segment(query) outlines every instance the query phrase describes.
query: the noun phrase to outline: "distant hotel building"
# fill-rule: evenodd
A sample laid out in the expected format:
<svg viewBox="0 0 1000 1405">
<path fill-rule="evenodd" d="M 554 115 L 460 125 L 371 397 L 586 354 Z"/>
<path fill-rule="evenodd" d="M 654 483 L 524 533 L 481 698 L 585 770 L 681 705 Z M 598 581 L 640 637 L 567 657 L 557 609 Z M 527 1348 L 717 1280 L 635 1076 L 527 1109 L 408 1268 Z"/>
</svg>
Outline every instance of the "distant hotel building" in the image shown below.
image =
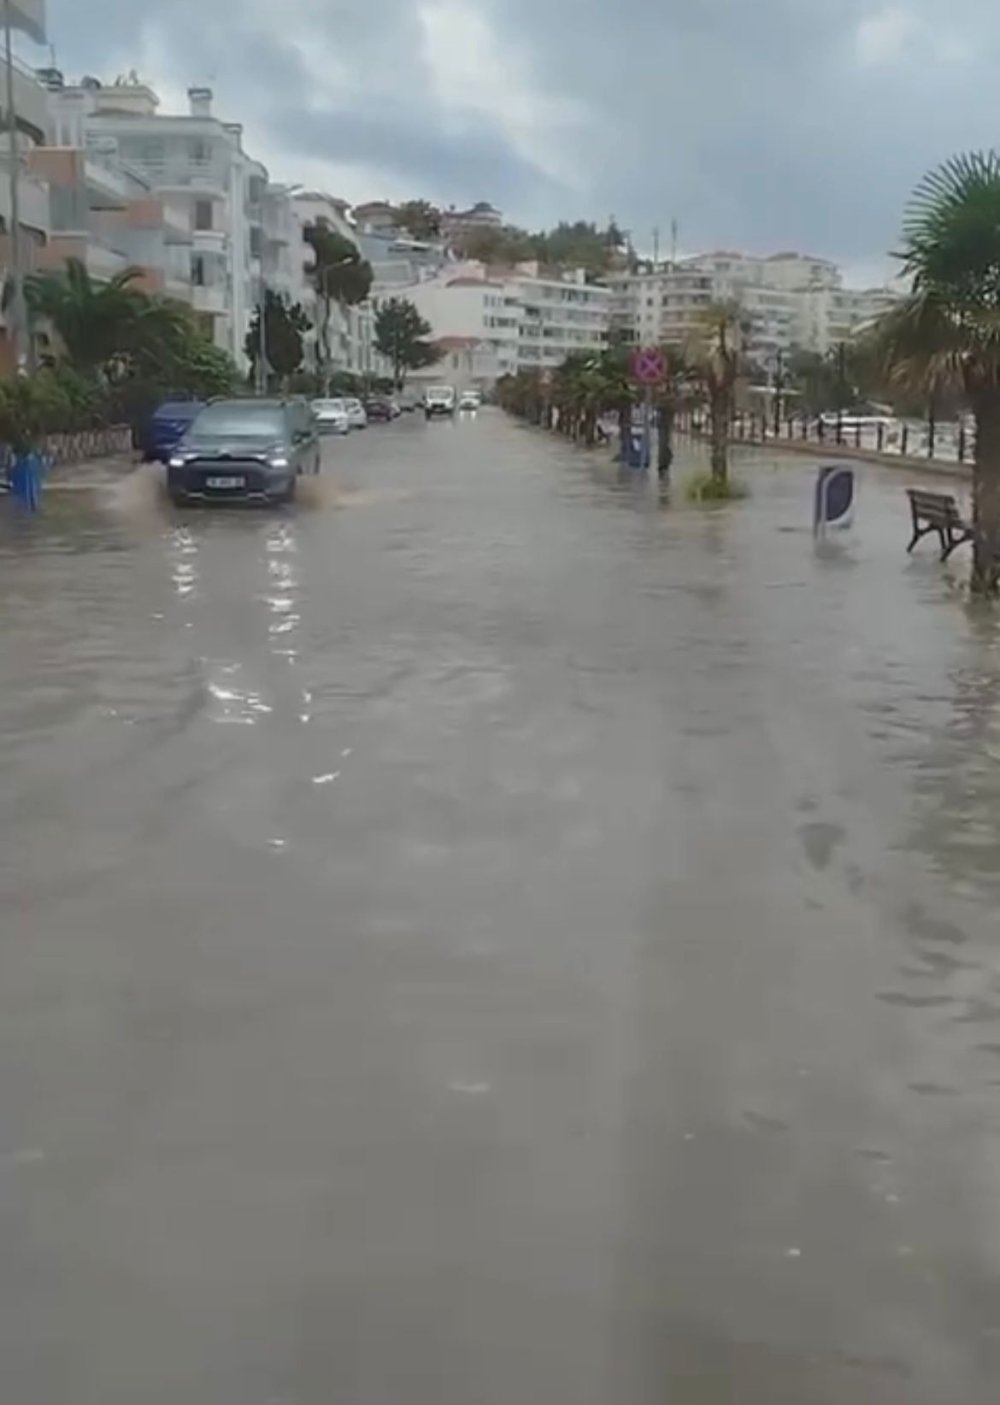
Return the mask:
<svg viewBox="0 0 1000 1405">
<path fill-rule="evenodd" d="M 745 310 L 750 326 L 750 355 L 766 366 L 795 347 L 823 353 L 854 335 L 860 328 L 893 304 L 897 295 L 885 288 L 859 290 L 844 288 L 841 271 L 831 261 L 791 252 L 754 256 L 724 251 L 695 256 L 642 273 L 613 275 L 609 281 L 613 290 L 611 329 L 635 343 L 683 344 L 697 328 L 706 308 L 716 302 L 735 301 Z"/>
</svg>

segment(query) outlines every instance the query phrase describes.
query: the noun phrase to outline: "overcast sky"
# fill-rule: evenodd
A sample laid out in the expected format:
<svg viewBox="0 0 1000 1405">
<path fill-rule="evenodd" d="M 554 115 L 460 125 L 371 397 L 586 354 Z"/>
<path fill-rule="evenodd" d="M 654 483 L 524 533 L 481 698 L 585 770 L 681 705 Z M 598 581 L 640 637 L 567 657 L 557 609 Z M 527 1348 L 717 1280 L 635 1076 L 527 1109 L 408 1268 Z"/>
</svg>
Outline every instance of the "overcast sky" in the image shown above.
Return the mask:
<svg viewBox="0 0 1000 1405">
<path fill-rule="evenodd" d="M 132 67 L 161 90 L 165 110 L 179 110 L 189 83 L 212 84 L 221 116 L 245 123 L 248 147 L 281 179 L 321 186 L 350 200 L 423 195 L 446 204 L 491 198 L 512 221 L 536 227 L 566 216 L 604 220 L 612 212 L 643 249 L 659 224 L 665 249 L 672 217 L 678 220 L 681 248 L 800 249 L 836 257 L 858 277 L 885 271 L 907 193 L 924 170 L 958 149 L 1000 145 L 1000 3 L 996 0 L 491 0 L 89 0 L 49 0 L 49 26 L 60 66 L 74 79 L 86 70 L 105 78 Z"/>
</svg>

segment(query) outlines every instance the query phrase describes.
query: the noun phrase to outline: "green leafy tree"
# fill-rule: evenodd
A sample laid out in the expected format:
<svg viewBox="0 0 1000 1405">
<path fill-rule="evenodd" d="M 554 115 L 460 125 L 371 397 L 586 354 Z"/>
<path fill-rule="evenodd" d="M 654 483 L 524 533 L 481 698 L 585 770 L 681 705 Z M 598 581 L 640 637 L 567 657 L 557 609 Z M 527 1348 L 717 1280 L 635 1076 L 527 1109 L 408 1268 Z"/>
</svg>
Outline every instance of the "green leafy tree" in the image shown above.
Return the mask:
<svg viewBox="0 0 1000 1405">
<path fill-rule="evenodd" d="M 300 303 L 291 303 L 287 295 L 266 289 L 264 306 L 264 346 L 269 382 L 271 373 L 283 384 L 301 367 L 304 353 L 304 336 L 313 327 Z M 244 349 L 256 376 L 261 353 L 261 305 L 257 304 L 245 340 Z"/>
<path fill-rule="evenodd" d="M 434 364 L 440 356 L 428 340 L 432 329 L 413 303 L 403 298 L 392 297 L 378 305 L 375 317 L 375 343 L 379 352 L 392 363 L 394 384 L 400 389 L 404 384 L 407 371 Z"/>
<path fill-rule="evenodd" d="M 416 240 L 430 241 L 439 237 L 441 230 L 441 217 L 440 210 L 425 199 L 415 199 L 403 203 L 394 209 L 394 217 L 397 227 L 407 230 Z"/>
<path fill-rule="evenodd" d="M 995 598 L 1000 592 L 1000 155 L 991 151 L 956 156 L 929 174 L 918 184 L 904 216 L 902 249 L 897 256 L 910 283 L 909 296 L 882 318 L 873 336 L 887 374 L 897 384 L 928 399 L 941 391 L 959 393 L 974 415 L 976 428 L 973 476 L 973 519 L 974 527 L 972 589 L 978 594 Z"/>
<path fill-rule="evenodd" d="M 303 229 L 304 238 L 313 250 L 314 260 L 310 275 L 321 304 L 319 335 L 319 357 L 322 371 L 327 378 L 332 372 L 330 338 L 330 328 L 333 304 L 337 303 L 344 307 L 359 305 L 368 298 L 373 280 L 373 271 L 354 242 L 332 229 L 325 221 L 319 220 Z"/>
</svg>

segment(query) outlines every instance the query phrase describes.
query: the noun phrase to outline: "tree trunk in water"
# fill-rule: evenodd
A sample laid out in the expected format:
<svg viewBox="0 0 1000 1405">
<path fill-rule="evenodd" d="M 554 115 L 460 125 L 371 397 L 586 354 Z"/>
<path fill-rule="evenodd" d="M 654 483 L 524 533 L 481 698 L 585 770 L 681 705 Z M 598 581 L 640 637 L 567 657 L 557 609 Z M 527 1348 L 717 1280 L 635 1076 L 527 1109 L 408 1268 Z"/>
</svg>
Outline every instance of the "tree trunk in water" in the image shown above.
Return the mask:
<svg viewBox="0 0 1000 1405">
<path fill-rule="evenodd" d="M 724 484 L 728 477 L 728 440 L 730 424 L 729 397 L 723 392 L 717 392 L 712 400 L 710 409 L 711 421 L 711 474 L 718 484 Z"/>
<path fill-rule="evenodd" d="M 628 460 L 629 445 L 631 432 L 631 405 L 619 407 L 618 414 L 619 448 L 618 458 L 624 463 Z"/>
<path fill-rule="evenodd" d="M 658 451 L 657 462 L 659 478 L 668 478 L 673 459 L 673 435 L 675 415 L 675 409 L 673 405 L 661 402 L 659 413 Z"/>
<path fill-rule="evenodd" d="M 976 454 L 973 478 L 973 523 L 975 530 L 971 587 L 974 594 L 995 598 L 1000 591 L 1000 395 L 995 393 L 979 403 L 976 414 Z"/>
<path fill-rule="evenodd" d="M 586 447 L 593 448 L 596 441 L 596 414 L 592 411 L 588 411 L 585 416 L 584 420 L 583 435 Z"/>
</svg>

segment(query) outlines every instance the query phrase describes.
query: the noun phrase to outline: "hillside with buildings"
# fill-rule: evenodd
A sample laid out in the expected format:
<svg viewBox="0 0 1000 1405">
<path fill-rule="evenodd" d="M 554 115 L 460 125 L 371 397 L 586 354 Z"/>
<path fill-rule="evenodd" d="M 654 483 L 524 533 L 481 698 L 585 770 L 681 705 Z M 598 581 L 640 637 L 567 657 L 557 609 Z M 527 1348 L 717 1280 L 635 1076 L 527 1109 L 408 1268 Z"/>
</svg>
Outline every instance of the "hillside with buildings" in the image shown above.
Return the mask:
<svg viewBox="0 0 1000 1405">
<path fill-rule="evenodd" d="M 354 244 L 373 271 L 371 294 L 355 307 L 333 305 L 329 330 L 331 368 L 361 375 L 387 373 L 375 345 L 374 314 L 381 298 L 405 297 L 426 317 L 443 358 L 438 374 L 486 385 L 507 372 L 533 367 L 554 368 L 572 352 L 598 349 L 608 341 L 682 343 L 710 303 L 735 299 L 746 312 L 753 358 L 765 367 L 795 348 L 825 354 L 886 308 L 894 296 L 884 289 L 848 289 L 838 268 L 825 259 L 791 253 L 761 256 L 716 252 L 640 267 L 618 226 L 566 221 L 534 235 L 507 222 L 502 211 L 484 199 L 461 210 L 415 199 L 401 205 L 377 200 L 353 208 L 333 194 L 278 183 L 246 146 L 242 124 L 217 111 L 210 87 L 191 87 L 185 112 L 165 111 L 156 91 L 136 74 L 71 80 L 55 66 L 36 70 L 15 63 L 13 78 L 20 160 L 0 183 L 0 216 L 10 230 L 12 192 L 18 203 L 18 255 L 22 274 L 62 269 L 72 257 L 100 281 L 138 267 L 140 288 L 187 305 L 211 340 L 244 367 L 246 332 L 265 288 L 301 305 L 314 328 L 306 339 L 306 365 L 316 366 L 320 313 L 307 230 L 321 224 Z M 37 16 L 14 1 L 23 29 L 38 38 Z M 6 331 L 0 342 L 0 366 L 12 363 Z M 0 255 L 11 265 L 11 234 L 2 233 Z"/>
</svg>

